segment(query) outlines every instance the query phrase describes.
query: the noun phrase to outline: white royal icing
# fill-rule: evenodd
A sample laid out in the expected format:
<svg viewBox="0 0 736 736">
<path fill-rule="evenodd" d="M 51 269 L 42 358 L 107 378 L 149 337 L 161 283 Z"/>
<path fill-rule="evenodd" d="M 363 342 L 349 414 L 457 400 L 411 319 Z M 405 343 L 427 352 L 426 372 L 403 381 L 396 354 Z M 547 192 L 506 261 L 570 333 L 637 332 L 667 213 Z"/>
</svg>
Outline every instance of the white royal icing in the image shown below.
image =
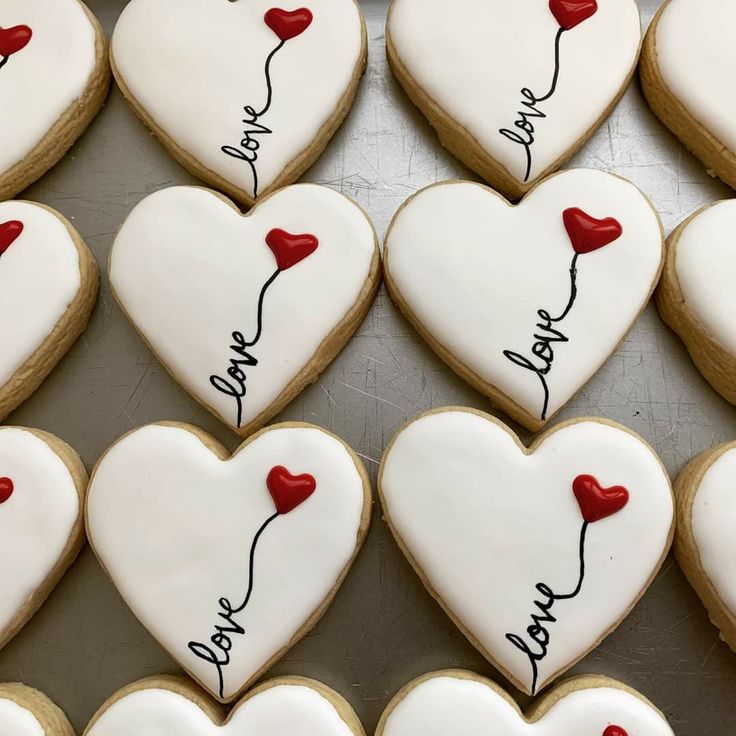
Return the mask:
<svg viewBox="0 0 736 736">
<path fill-rule="evenodd" d="M 567 426 L 549 435 L 532 455 L 523 454 L 510 433 L 487 418 L 463 411 L 449 410 L 418 419 L 399 434 L 384 460 L 382 492 L 389 520 L 431 586 L 493 660 L 529 691 L 538 690 L 592 648 L 607 632 L 616 626 L 645 588 L 666 551 L 673 520 L 673 503 L 669 480 L 659 460 L 639 438 L 619 428 L 593 420 Z M 585 574 L 578 597 L 555 601 L 550 611 L 557 622 L 542 624 L 550 637 L 545 656 L 539 661 L 536 688 L 530 658 L 506 638 L 507 633 L 521 636 L 537 654 L 544 651 L 526 634 L 533 614 L 542 615 L 534 601 L 547 599 L 536 586 L 541 582 L 559 596 L 573 592 L 580 577 L 580 540 L 583 517 L 573 492 L 573 481 L 580 475 L 593 475 L 603 487 L 622 486 L 629 491 L 628 503 L 618 512 L 589 525 L 585 543 Z"/>
<path fill-rule="evenodd" d="M 28 430 L 3 426 L 0 430 L 0 478 L 11 480 L 13 492 L 0 506 L 0 628 L 0 634 L 43 584 L 59 561 L 64 552 L 80 512 L 78 493 L 72 475 L 60 457 L 41 439 Z M 7 495 L 0 489 L 0 498 Z"/>
<path fill-rule="evenodd" d="M 382 736 L 445 736 L 449 734 L 463 734 L 469 736 L 610 736 L 674 736 L 673 732 L 661 715 L 642 699 L 628 692 L 612 687 L 591 688 L 575 691 L 562 698 L 538 721 L 531 723 L 522 718 L 515 706 L 483 682 L 448 675 L 435 677 L 416 686 L 399 702 L 386 721 Z M 606 732 L 616 725 L 619 730 Z"/>
<path fill-rule="evenodd" d="M 531 98 L 521 92 L 525 89 L 538 100 L 551 92 L 555 69 L 555 40 L 561 28 L 546 0 L 394 0 L 388 26 L 397 53 L 410 74 L 428 96 L 472 135 L 479 145 L 519 181 L 533 181 L 573 147 L 595 125 L 619 93 L 636 63 L 641 40 L 641 27 L 637 4 L 632 0 L 598 0 L 598 12 L 561 35 L 559 52 L 560 65 L 556 90 L 550 98 L 530 106 Z M 501 129 L 512 131 L 531 143 L 531 169 L 528 177 L 526 147 L 500 134 Z M 527 123 L 533 127 L 533 134 L 514 125 L 524 111 Z"/>
<path fill-rule="evenodd" d="M 656 47 L 657 65 L 665 85 L 700 124 L 706 128 L 731 150 L 736 152 L 736 94 L 732 82 L 732 72 L 736 64 L 736 45 L 733 40 L 733 29 L 736 25 L 736 5 L 730 0 L 673 0 L 666 7 L 658 22 L 656 33 Z"/>
<path fill-rule="evenodd" d="M 0 204 L 0 229 L 5 223 L 17 221 L 23 223 L 23 230 L 0 257 L 0 339 L 2 346 L 0 353 L 0 386 L 6 383 L 45 341 L 76 297 L 81 287 L 79 255 L 72 236 L 64 223 L 56 216 L 41 206 L 26 202 L 7 201 Z"/>
<path fill-rule="evenodd" d="M 90 486 L 87 518 L 90 541 L 132 611 L 170 653 L 214 694 L 229 699 L 290 641 L 335 587 L 340 574 L 354 555 L 365 502 L 362 480 L 350 454 L 339 441 L 316 428 L 278 428 L 262 434 L 228 461 L 219 460 L 195 435 L 184 429 L 153 425 L 135 431 L 113 446 L 99 463 Z M 298 507 L 270 523 L 255 544 L 252 595 L 245 609 L 232 617 L 246 632 L 232 635 L 231 662 L 222 668 L 224 682 L 220 693 L 218 668 L 189 650 L 190 641 L 206 644 L 222 659 L 224 653 L 210 642 L 216 624 L 224 625 L 218 600 L 227 597 L 236 609 L 245 597 L 249 579 L 249 557 L 256 533 L 276 510 L 265 483 L 270 470 L 282 465 L 295 475 L 309 473 L 316 481 L 316 491 Z"/>
<path fill-rule="evenodd" d="M 2 113 L 0 117 L 0 174 L 25 158 L 38 146 L 64 112 L 82 95 L 89 84 L 96 65 L 96 35 L 94 27 L 81 4 L 76 0 L 1 0 L 0 5 L 0 28 L 7 29 L 17 26 L 27 26 L 32 30 L 32 36 L 26 47 L 11 55 L 0 69 L 0 98 L 2 102 Z"/>
<path fill-rule="evenodd" d="M 33 713 L 11 700 L 0 698 L 0 736 L 45 736 L 45 731 Z"/>
<path fill-rule="evenodd" d="M 707 332 L 731 354 L 736 356 L 736 291 L 733 286 L 736 275 L 736 200 L 726 200 L 707 208 L 690 221 L 681 233 L 677 243 L 675 267 L 677 277 L 687 308 Z"/>
<path fill-rule="evenodd" d="M 374 232 L 364 213 L 346 198 L 330 189 L 313 185 L 295 185 L 272 195 L 245 218 L 212 192 L 192 187 L 177 187 L 153 193 L 133 210 L 114 243 L 110 267 L 111 281 L 121 305 L 160 358 L 187 389 L 235 428 L 244 426 L 271 405 L 304 368 L 330 332 L 336 328 L 356 302 L 368 278 L 376 249 Z M 260 291 L 276 269 L 276 261 L 265 240 L 272 228 L 315 235 L 320 244 L 312 254 L 277 277 L 263 298 L 263 328 L 259 341 L 247 351 L 259 364 L 244 367 L 246 396 L 242 397 L 241 419 L 238 424 L 238 398 L 213 386 L 211 376 L 218 376 L 242 392 L 237 381 L 227 380 L 230 360 L 243 358 L 231 349 L 233 332 L 239 331 L 249 343 L 258 333 L 257 320 Z"/>
<path fill-rule="evenodd" d="M 693 503 L 692 512 L 692 532 L 704 572 L 715 588 L 724 604 L 731 612 L 736 613 L 736 577 L 734 573 L 733 562 L 736 557 L 736 493 L 734 488 L 736 479 L 736 449 L 731 449 L 720 456 L 707 470 L 703 476 Z"/>
<path fill-rule="evenodd" d="M 100 717 L 88 732 L 86 736 L 130 736 L 135 733 L 150 736 L 248 736 L 252 734 L 266 736 L 355 736 L 350 728 L 342 719 L 333 704 L 314 689 L 303 685 L 277 685 L 261 692 L 237 706 L 226 724 L 218 726 L 193 702 L 182 696 L 164 689 L 147 689 L 134 692 L 113 703 Z"/>
<path fill-rule="evenodd" d="M 273 93 L 268 111 L 251 124 L 244 123 L 246 105 L 261 113 L 267 105 L 266 59 L 280 43 L 279 37 L 263 22 L 266 11 L 282 6 L 275 0 L 133 0 L 125 8 L 115 29 L 112 45 L 114 63 L 127 88 L 160 129 L 207 168 L 253 196 L 264 192 L 291 162 L 318 137 L 320 129 L 336 111 L 361 59 L 363 32 L 360 11 L 354 0 L 304 0 L 294 7 L 311 10 L 314 20 L 301 34 L 287 41 L 273 58 L 270 70 Z M 240 141 L 249 136 L 258 143 L 256 166 L 259 192 L 255 191 L 253 172 L 247 161 L 222 153 L 222 146 L 241 148 Z"/>
<path fill-rule="evenodd" d="M 662 234 L 657 214 L 642 193 L 626 180 L 594 170 L 572 170 L 556 175 L 538 186 L 515 208 L 480 184 L 465 182 L 441 184 L 419 192 L 398 214 L 387 238 L 386 268 L 403 298 L 417 319 L 453 356 L 536 418 L 550 418 L 585 384 L 618 345 L 647 302 L 663 259 Z M 580 255 L 577 261 L 577 298 L 567 317 L 550 328 L 563 333 L 569 342 L 551 341 L 554 360 L 544 379 L 549 389 L 549 403 L 544 413 L 544 388 L 539 375 L 507 358 L 505 350 L 524 356 L 538 368 L 546 369 L 545 361 L 531 353 L 537 335 L 556 337 L 551 331 L 540 330 L 540 310 L 559 318 L 571 294 L 570 263 L 575 254 L 563 223 L 562 211 L 576 206 L 597 219 L 614 217 L 624 229 L 620 238 L 598 251 Z"/>
</svg>

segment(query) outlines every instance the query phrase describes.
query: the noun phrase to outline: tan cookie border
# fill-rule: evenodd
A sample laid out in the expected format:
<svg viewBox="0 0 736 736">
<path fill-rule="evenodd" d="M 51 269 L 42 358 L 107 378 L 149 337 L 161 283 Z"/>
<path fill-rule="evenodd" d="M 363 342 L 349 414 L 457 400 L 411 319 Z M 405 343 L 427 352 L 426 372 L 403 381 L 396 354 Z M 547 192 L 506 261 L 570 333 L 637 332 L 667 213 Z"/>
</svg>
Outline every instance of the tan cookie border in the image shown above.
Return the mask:
<svg viewBox="0 0 736 736">
<path fill-rule="evenodd" d="M 73 345 L 86 328 L 97 300 L 99 285 L 99 274 L 97 264 L 93 255 L 76 229 L 62 214 L 48 206 L 35 202 L 16 200 L 15 201 L 43 209 L 55 217 L 64 225 L 76 248 L 79 260 L 80 286 L 74 298 L 46 338 L 6 382 L 0 386 L 0 422 L 31 396 Z"/>
<path fill-rule="evenodd" d="M 729 200 L 723 200 L 699 209 L 679 225 L 667 240 L 667 254 L 664 272 L 656 293 L 655 301 L 661 318 L 682 340 L 693 362 L 703 376 L 720 395 L 732 404 L 736 404 L 736 385 L 732 377 L 736 374 L 736 356 L 729 353 L 698 319 L 689 308 L 681 287 L 677 271 L 677 248 L 681 237 L 691 223 L 710 209 Z"/>
<path fill-rule="evenodd" d="M 504 669 L 464 623 L 460 615 L 456 614 L 432 586 L 420 564 L 414 558 L 392 522 L 383 489 L 383 475 L 388 458 L 398 437 L 415 422 L 436 414 L 461 412 L 471 414 L 486 420 L 500 428 L 509 436 L 524 455 L 532 456 L 540 446 L 558 432 L 580 423 L 593 422 L 609 426 L 629 434 L 647 448 L 659 464 L 666 479 L 672 496 L 673 514 L 669 535 L 659 561 L 654 566 L 650 577 L 632 603 L 622 614 L 614 625 L 607 629 L 589 648 L 556 672 L 540 681 L 536 695 L 545 690 L 548 686 L 592 652 L 614 631 L 623 623 L 649 589 L 667 557 L 671 547 L 675 531 L 675 501 L 669 476 L 659 456 L 649 443 L 632 430 L 614 421 L 598 417 L 581 417 L 568 420 L 550 428 L 540 435 L 527 447 L 509 427 L 497 418 L 479 410 L 457 406 L 447 406 L 427 411 L 410 420 L 399 429 L 386 446 L 379 468 L 377 486 L 383 517 L 398 546 L 422 582 L 427 591 L 461 632 L 486 660 L 520 691 L 532 696 L 529 688 Z"/>
<path fill-rule="evenodd" d="M 134 96 L 115 62 L 112 45 L 110 49 L 110 63 L 115 80 L 124 97 L 137 116 L 156 137 L 172 157 L 192 175 L 223 192 L 249 209 L 280 189 L 297 181 L 307 169 L 315 163 L 351 111 L 362 78 L 367 68 L 368 54 L 366 21 L 357 0 L 352 0 L 357 10 L 361 26 L 361 50 L 351 79 L 335 110 L 318 131 L 309 145 L 287 164 L 271 185 L 264 187 L 256 199 L 221 175 L 208 168 L 159 126 L 154 117 Z"/>
<path fill-rule="evenodd" d="M 76 559 L 86 541 L 84 519 L 85 502 L 88 479 L 87 473 L 81 459 L 74 449 L 56 436 L 41 430 L 22 427 L 0 427 L 0 438 L 4 429 L 12 429 L 30 433 L 46 444 L 51 451 L 64 463 L 73 481 L 77 491 L 79 504 L 77 516 L 64 549 L 44 580 L 10 621 L 8 625 L 0 630 L 0 650 L 18 633 L 40 608 Z M 2 688 L 0 684 L 0 698 L 2 695 Z"/>
<path fill-rule="evenodd" d="M 313 424 L 302 422 L 285 422 L 269 426 L 250 436 L 232 453 L 213 436 L 192 424 L 167 421 L 144 425 L 170 427 L 191 433 L 211 452 L 222 461 L 227 461 L 245 451 L 250 444 L 263 435 L 272 431 L 287 429 L 311 429 L 316 430 L 338 442 L 346 451 L 350 457 L 361 480 L 363 489 L 363 507 L 353 555 L 348 561 L 336 579 L 333 587 L 324 600 L 313 612 L 284 647 L 273 654 L 258 671 L 252 674 L 235 693 L 225 698 L 220 698 L 203 683 L 176 657 L 175 653 L 163 647 L 195 681 L 221 703 L 231 703 L 240 697 L 319 622 L 331 604 L 345 580 L 361 549 L 367 535 L 371 520 L 373 500 L 371 483 L 364 466 L 356 452 L 342 439 L 328 430 Z M 101 567 L 114 585 L 114 579 L 105 566 L 94 545 L 89 522 L 89 493 L 84 511 L 85 526 L 90 545 Z M 121 442 L 144 427 L 140 427 L 127 433 L 115 441 L 103 454 L 97 462 L 90 476 L 89 486 L 91 490 L 97 472 L 109 452 Z M 127 603 L 122 595 L 120 596 L 127 607 Z"/>
<path fill-rule="evenodd" d="M 378 238 L 373 222 L 362 207 L 346 195 L 340 195 L 351 204 L 363 215 L 373 234 L 374 240 L 374 252 L 370 268 L 362 289 L 353 305 L 320 344 L 292 381 L 286 385 L 276 399 L 249 422 L 237 429 L 230 419 L 226 418 L 205 400 L 192 392 L 181 382 L 176 373 L 161 357 L 126 310 L 123 301 L 118 295 L 110 277 L 110 288 L 119 307 L 144 343 L 159 362 L 190 397 L 225 424 L 234 432 L 244 438 L 261 429 L 309 386 L 317 381 L 322 373 L 338 356 L 364 321 L 372 306 L 382 281 L 383 270 Z M 275 191 L 260 198 L 254 207 L 244 214 L 234 202 L 218 192 L 204 187 L 190 186 L 213 195 L 222 201 L 243 218 L 249 218 L 257 212 L 260 205 L 283 190 Z M 111 276 L 113 256 L 117 234 L 108 258 L 108 276 Z M 302 184 L 298 186 L 312 186 L 326 188 L 316 184 Z"/>
<path fill-rule="evenodd" d="M 512 208 L 518 208 L 524 205 L 525 199 L 515 204 L 485 184 L 460 180 L 448 180 L 435 183 L 421 189 L 412 195 L 402 204 L 393 217 L 386 232 L 383 251 L 384 279 L 389 295 L 409 322 L 434 352 L 457 374 L 469 385 L 489 399 L 492 406 L 498 408 L 515 421 L 532 431 L 538 431 L 547 425 L 573 399 L 574 395 L 554 413 L 549 414 L 545 421 L 530 413 L 494 385 L 486 381 L 445 347 L 419 319 L 405 300 L 390 271 L 390 251 L 389 242 L 394 226 L 407 206 L 430 189 L 458 184 L 472 184 L 495 196 L 500 202 Z M 628 180 L 614 174 L 608 174 L 636 188 L 652 210 L 659 225 L 661 236 L 661 251 L 659 268 L 652 281 L 651 287 L 638 312 L 631 321 L 620 341 L 611 351 L 604 355 L 595 370 L 582 381 L 575 394 L 585 387 L 624 343 L 649 303 L 661 276 L 665 261 L 664 231 L 660 216 L 648 196 Z M 531 186 L 526 196 L 558 177 L 563 177 L 573 171 L 587 169 L 574 169 L 557 172 Z"/>
<path fill-rule="evenodd" d="M 547 713 L 568 696 L 581 691 L 605 688 L 612 688 L 633 696 L 649 707 L 660 716 L 665 724 L 669 725 L 665 716 L 655 705 L 640 693 L 627 685 L 605 676 L 585 675 L 568 678 L 544 695 L 538 698 L 525 714 L 516 702 L 507 692 L 494 682 L 471 671 L 459 669 L 446 669 L 428 673 L 413 680 L 403 687 L 391 700 L 382 714 L 374 736 L 383 736 L 388 719 L 396 708 L 414 689 L 436 678 L 448 677 L 476 682 L 487 687 L 511 706 L 525 725 L 532 725 L 541 721 Z"/>
<path fill-rule="evenodd" d="M 385 31 L 387 55 L 393 73 L 411 101 L 425 116 L 438 135 L 441 145 L 510 200 L 517 201 L 522 198 L 538 184 L 556 171 L 587 142 L 611 114 L 627 90 L 636 72 L 642 48 L 643 34 L 640 20 L 640 37 L 639 46 L 631 67 L 620 89 L 598 119 L 573 145 L 548 167 L 528 182 L 521 182 L 509 172 L 507 168 L 490 155 L 469 130 L 456 121 L 439 103 L 428 94 L 412 76 L 397 50 L 391 35 L 391 21 L 394 7 L 399 0 L 391 0 Z M 631 0 L 635 6 L 640 17 L 638 0 Z"/>
<path fill-rule="evenodd" d="M 723 143 L 702 123 L 696 118 L 666 84 L 657 61 L 657 29 L 662 16 L 672 0 L 666 0 L 657 13 L 646 35 L 639 68 L 640 77 L 644 95 L 650 107 L 659 120 L 684 144 L 688 150 L 704 164 L 709 175 L 717 177 L 732 188 L 736 188 L 736 152 L 732 151 Z"/>
<path fill-rule="evenodd" d="M 736 613 L 731 611 L 720 596 L 717 589 L 710 579 L 702 564 L 700 553 L 693 531 L 692 522 L 693 507 L 705 475 L 724 454 L 736 448 L 736 441 L 717 446 L 698 455 L 685 467 L 678 477 L 674 486 L 677 505 L 677 533 L 675 539 L 674 550 L 677 561 L 691 585 L 699 596 L 709 615 L 710 620 L 721 632 L 721 638 L 732 650 L 736 651 Z"/>
<path fill-rule="evenodd" d="M 100 111 L 107 97 L 110 88 L 111 76 L 108 61 L 108 41 L 98 19 L 81 0 L 77 0 L 91 23 L 95 34 L 95 66 L 82 96 L 74 101 L 27 156 L 7 170 L 0 173 L 0 201 L 12 198 L 42 176 L 58 163 L 87 128 Z"/>
<path fill-rule="evenodd" d="M 0 699 L 12 701 L 22 708 L 30 712 L 37 720 L 44 732 L 44 736 L 75 736 L 74 731 L 65 714 L 53 701 L 40 691 L 20 683 L 0 683 Z"/>
<path fill-rule="evenodd" d="M 355 736 L 366 736 L 363 727 L 351 705 L 338 693 L 322 683 L 313 679 L 299 676 L 283 676 L 268 680 L 249 692 L 233 706 L 232 710 L 227 715 L 224 708 L 193 684 L 181 677 L 166 675 L 159 675 L 146 678 L 128 685 L 117 692 L 106 701 L 93 716 L 82 734 L 87 736 L 101 717 L 116 703 L 137 692 L 148 690 L 167 690 L 195 704 L 217 726 L 226 726 L 240 708 L 252 698 L 273 688 L 284 686 L 295 686 L 306 687 L 316 692 L 333 706 L 344 723 L 348 726 Z"/>
</svg>

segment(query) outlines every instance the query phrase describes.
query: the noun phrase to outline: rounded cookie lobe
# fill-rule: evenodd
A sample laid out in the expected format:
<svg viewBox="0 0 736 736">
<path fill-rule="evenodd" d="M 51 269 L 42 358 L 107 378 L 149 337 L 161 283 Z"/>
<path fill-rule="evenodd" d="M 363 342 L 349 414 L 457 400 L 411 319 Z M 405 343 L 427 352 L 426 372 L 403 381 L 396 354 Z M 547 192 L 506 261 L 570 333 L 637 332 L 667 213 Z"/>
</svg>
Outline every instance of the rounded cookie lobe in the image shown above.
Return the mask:
<svg viewBox="0 0 736 736">
<path fill-rule="evenodd" d="M 655 707 L 634 691 L 612 680 L 595 677 L 574 678 L 551 692 L 535 704 L 528 717 L 524 717 L 511 697 L 492 682 L 467 671 L 450 670 L 426 675 L 410 683 L 397 694 L 385 711 L 377 729 L 376 736 L 437 736 L 460 731 L 467 736 L 524 736 L 532 732 L 541 736 L 675 736 L 664 717 Z"/>
</svg>

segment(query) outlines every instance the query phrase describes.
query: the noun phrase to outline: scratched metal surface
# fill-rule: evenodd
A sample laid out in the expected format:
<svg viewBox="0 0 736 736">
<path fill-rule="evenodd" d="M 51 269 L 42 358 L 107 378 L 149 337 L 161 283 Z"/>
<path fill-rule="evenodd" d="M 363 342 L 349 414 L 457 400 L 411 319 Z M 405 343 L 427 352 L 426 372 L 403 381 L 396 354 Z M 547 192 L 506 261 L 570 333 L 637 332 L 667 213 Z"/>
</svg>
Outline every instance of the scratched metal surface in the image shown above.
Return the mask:
<svg viewBox="0 0 736 736">
<path fill-rule="evenodd" d="M 401 556 L 377 513 L 366 546 L 333 606 L 315 629 L 269 673 L 317 677 L 337 689 L 354 705 L 370 734 L 389 697 L 410 678 L 433 669 L 459 665 L 493 677 L 494 672 L 434 604 Z M 87 548 L 42 610 L 0 655 L 0 680 L 22 680 L 44 690 L 66 710 L 79 733 L 98 706 L 119 687 L 140 677 L 178 669 L 130 614 Z M 88 331 L 44 385 L 8 422 L 51 430 L 78 448 L 89 468 L 114 439 L 132 428 L 155 420 L 182 420 L 201 425 L 234 449 L 238 439 L 194 403 L 155 360 L 113 302 L 107 278 L 103 277 L 101 298 Z M 736 730 L 736 657 L 725 647 L 675 563 L 670 559 L 638 608 L 575 672 L 609 674 L 643 691 L 667 714 L 678 736 L 718 735 Z M 456 403 L 486 409 L 485 400 L 459 380 L 427 349 L 382 291 L 362 328 L 324 376 L 289 407 L 280 418 L 313 421 L 341 435 L 361 454 L 374 475 L 385 443 L 407 419 L 432 407 Z M 395 210 L 415 190 L 438 180 L 471 175 L 440 147 L 435 136 L 390 76 L 384 53 L 384 23 L 388 0 L 362 0 L 370 32 L 370 66 L 351 116 L 307 179 L 330 186 L 358 200 L 374 219 L 381 236 Z M 696 452 L 736 436 L 736 412 L 702 380 L 682 348 L 650 305 L 621 349 L 563 412 L 561 418 L 596 414 L 622 422 L 640 433 L 656 447 L 673 476 Z M 115 89 L 106 108 L 67 158 L 24 196 L 55 206 L 73 220 L 104 267 L 116 229 L 136 202 L 161 187 L 193 181 L 164 151 L 127 108 Z M 632 180 L 652 198 L 669 230 L 703 204 L 728 195 L 653 117 L 635 83 L 610 119 L 573 162 L 614 172 Z M 125 0 L 87 0 L 110 32 Z M 644 21 L 648 24 L 660 0 L 641 0 Z"/>
</svg>

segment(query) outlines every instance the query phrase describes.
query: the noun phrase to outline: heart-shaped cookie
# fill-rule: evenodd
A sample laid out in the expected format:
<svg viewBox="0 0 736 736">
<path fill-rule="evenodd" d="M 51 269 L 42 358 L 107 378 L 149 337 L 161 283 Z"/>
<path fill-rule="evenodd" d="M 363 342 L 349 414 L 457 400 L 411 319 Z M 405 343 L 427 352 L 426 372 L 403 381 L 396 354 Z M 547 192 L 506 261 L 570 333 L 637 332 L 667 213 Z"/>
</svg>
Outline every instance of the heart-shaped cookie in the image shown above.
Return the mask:
<svg viewBox="0 0 736 736">
<path fill-rule="evenodd" d="M 10 736 L 74 736 L 73 728 L 60 708 L 41 692 L 19 683 L 0 683 L 0 733 Z"/>
<path fill-rule="evenodd" d="M 59 161 L 99 111 L 108 92 L 110 80 L 106 38 L 96 17 L 78 0 L 3 0 L 0 9 L 0 148 L 0 200 L 11 198 L 31 184 Z"/>
<path fill-rule="evenodd" d="M 658 458 L 643 440 L 619 425 L 596 419 L 577 420 L 554 428 L 527 450 L 505 425 L 478 411 L 448 408 L 423 415 L 399 432 L 385 453 L 379 475 L 379 490 L 389 527 L 426 586 L 479 651 L 521 689 L 533 695 L 591 651 L 627 616 L 649 585 L 669 550 L 673 529 L 674 505 L 668 476 Z"/>
<path fill-rule="evenodd" d="M 252 734 L 263 736 L 364 736 L 363 728 L 350 705 L 338 694 L 321 683 L 303 677 L 282 677 L 267 681 L 247 694 L 226 717 L 223 709 L 181 678 L 159 676 L 145 679 L 127 686 L 111 697 L 97 712 L 84 732 L 84 736 L 125 736 L 135 734 L 151 736 L 245 736 Z"/>
<path fill-rule="evenodd" d="M 432 348 L 460 375 L 516 420 L 533 430 L 541 427 L 588 381 L 620 343 L 648 301 L 663 266 L 663 235 L 658 216 L 642 192 L 623 179 L 594 170 L 574 170 L 560 173 L 540 184 L 516 208 L 487 187 L 469 182 L 450 182 L 429 187 L 410 198 L 397 213 L 387 233 L 384 254 L 386 279 L 390 294 Z"/>
<path fill-rule="evenodd" d="M 688 464 L 675 483 L 677 506 L 677 534 L 675 542 L 675 551 L 679 564 L 704 603 L 713 622 L 721 631 L 721 638 L 736 652 L 736 576 L 733 563 L 736 553 L 736 454 L 736 443 L 728 443 L 704 452 Z"/>
<path fill-rule="evenodd" d="M 84 542 L 83 501 L 87 483 L 87 475 L 81 460 L 71 448 L 56 437 L 40 431 L 13 427 L 0 427 L 0 569 L 0 649 L 12 638 L 41 606 L 76 557 Z M 0 734 L 4 732 L 0 716 Z"/>
<path fill-rule="evenodd" d="M 668 239 L 666 266 L 656 296 L 658 309 L 663 319 L 683 340 L 696 366 L 715 389 L 732 404 L 736 404 L 736 292 L 733 287 L 736 276 L 736 200 L 727 200 L 709 206 L 697 212 L 680 225 Z"/>
<path fill-rule="evenodd" d="M 115 28 L 112 44 L 113 70 L 119 85 L 135 110 L 178 161 L 196 175 L 247 205 L 284 185 L 292 183 L 316 160 L 349 111 L 367 60 L 366 29 L 356 0 L 305 0 L 282 7 L 273 0 L 132 0 L 125 8 Z"/>
<path fill-rule="evenodd" d="M 648 30 L 643 50 L 640 71 L 644 93 L 654 113 L 705 165 L 711 175 L 717 176 L 736 189 L 736 91 L 732 83 L 732 72 L 736 64 L 736 50 L 732 30 L 736 25 L 736 5 L 730 0 L 666 0 Z"/>
<path fill-rule="evenodd" d="M 428 674 L 408 684 L 394 697 L 380 720 L 375 736 L 442 736 L 458 732 L 458 723 L 464 736 L 606 736 L 675 736 L 663 714 L 639 693 L 609 678 L 586 676 L 575 678 L 556 688 L 534 705 L 525 717 L 511 697 L 492 682 L 471 672 L 456 670 L 448 670 Z"/>
<path fill-rule="evenodd" d="M 91 479 L 87 510 L 88 537 L 99 559 L 137 617 L 180 664 L 222 702 L 232 701 L 314 625 L 331 601 L 363 541 L 369 523 L 371 496 L 369 481 L 356 455 L 337 438 L 311 425 L 291 424 L 269 428 L 249 439 L 232 457 L 212 438 L 190 426 L 152 425 L 133 432 L 114 445 L 99 462 Z"/>
<path fill-rule="evenodd" d="M 641 43 L 641 26 L 636 0 L 438 0 L 393 0 L 387 24 L 387 50 L 393 71 L 413 102 L 422 110 L 437 131 L 444 146 L 509 198 L 518 199 L 542 178 L 559 168 L 596 130 L 624 92 L 634 72 Z"/>
<path fill-rule="evenodd" d="M 177 187 L 154 193 L 135 208 L 123 226 L 113 246 L 110 267 L 111 284 L 122 307 L 162 362 L 190 393 L 243 436 L 261 426 L 287 404 L 331 362 L 358 327 L 370 307 L 381 278 L 380 257 L 373 227 L 363 212 L 354 203 L 328 188 L 311 185 L 294 185 L 267 198 L 246 217 L 216 193 L 193 187 Z"/>
<path fill-rule="evenodd" d="M 86 327 L 96 300 L 98 288 L 98 272 L 94 258 L 72 225 L 59 213 L 45 206 L 29 202 L 10 201 L 0 203 L 0 355 L 0 420 L 31 395 L 73 344 Z"/>
</svg>

